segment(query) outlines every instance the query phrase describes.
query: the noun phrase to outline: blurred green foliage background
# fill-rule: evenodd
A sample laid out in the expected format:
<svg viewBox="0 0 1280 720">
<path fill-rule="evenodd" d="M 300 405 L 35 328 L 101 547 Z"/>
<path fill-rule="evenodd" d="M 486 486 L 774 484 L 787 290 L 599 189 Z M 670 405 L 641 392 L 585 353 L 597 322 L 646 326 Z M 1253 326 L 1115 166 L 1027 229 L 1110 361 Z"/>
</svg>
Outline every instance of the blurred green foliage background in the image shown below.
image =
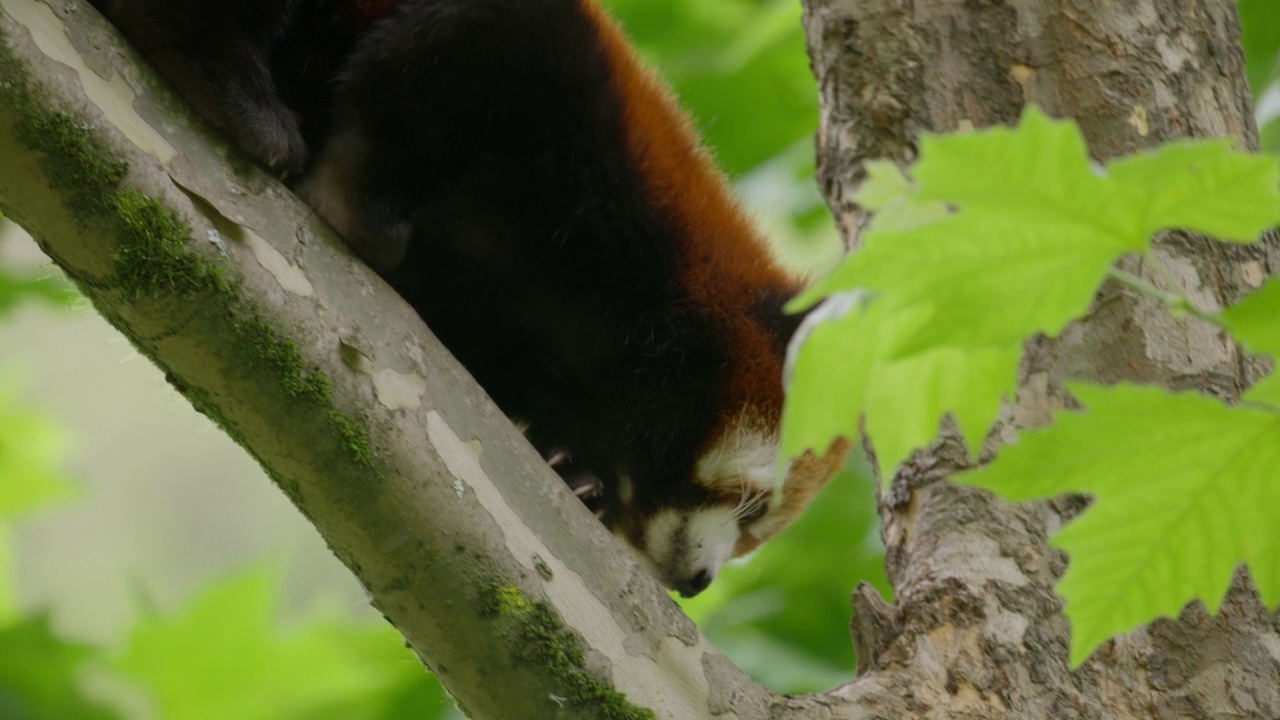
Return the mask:
<svg viewBox="0 0 1280 720">
<path fill-rule="evenodd" d="M 162 376 L 86 306 L 12 225 L 0 227 L 0 718 L 15 720 L 277 718 L 429 719 L 461 717 L 384 622 L 366 607 L 359 588 L 310 528 L 245 454 L 169 388 Z M 649 60 L 670 80 L 758 220 L 789 264 L 818 274 L 839 258 L 839 242 L 813 180 L 812 140 L 818 109 L 795 0 L 606 0 Z M 748 560 L 729 567 L 709 591 L 683 604 L 715 644 L 752 675 L 781 692 L 821 690 L 851 678 L 854 660 L 848 633 L 850 591 L 862 579 L 887 592 L 874 513 L 874 488 L 864 464 L 834 480 L 801 522 Z M 1268 149 L 1280 151 L 1280 2 L 1240 0 L 1250 72 Z"/>
</svg>

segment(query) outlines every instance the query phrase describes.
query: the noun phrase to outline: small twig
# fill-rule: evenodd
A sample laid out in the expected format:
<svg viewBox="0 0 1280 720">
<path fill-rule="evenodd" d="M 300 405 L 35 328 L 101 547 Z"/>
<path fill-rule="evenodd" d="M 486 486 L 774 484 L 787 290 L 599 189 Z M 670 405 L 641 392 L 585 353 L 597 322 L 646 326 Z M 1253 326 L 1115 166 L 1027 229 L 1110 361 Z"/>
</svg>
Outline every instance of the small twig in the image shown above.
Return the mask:
<svg viewBox="0 0 1280 720">
<path fill-rule="evenodd" d="M 1180 284 L 1169 269 L 1167 264 L 1153 252 L 1148 252 L 1144 257 L 1144 261 L 1153 269 L 1162 281 L 1164 281 L 1171 292 L 1180 287 Z"/>
<path fill-rule="evenodd" d="M 1203 320 L 1225 330 L 1228 329 L 1225 322 L 1219 315 L 1199 309 L 1184 294 L 1165 291 L 1135 275 L 1114 267 L 1109 270 L 1109 275 L 1121 283 L 1146 295 L 1165 303 L 1175 313 L 1181 312 Z M 1168 281 L 1173 282 L 1170 275 Z"/>
</svg>

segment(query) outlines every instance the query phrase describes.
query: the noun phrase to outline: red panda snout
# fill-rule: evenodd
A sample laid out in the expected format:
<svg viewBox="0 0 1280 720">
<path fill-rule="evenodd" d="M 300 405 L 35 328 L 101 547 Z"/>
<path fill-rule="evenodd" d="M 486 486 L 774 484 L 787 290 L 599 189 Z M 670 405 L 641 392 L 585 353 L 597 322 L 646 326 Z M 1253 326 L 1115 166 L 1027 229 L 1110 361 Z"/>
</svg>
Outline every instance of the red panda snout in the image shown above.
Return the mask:
<svg viewBox="0 0 1280 720">
<path fill-rule="evenodd" d="M 775 478 L 778 448 L 777 434 L 757 422 L 736 421 L 710 445 L 695 464 L 693 481 L 705 494 L 705 499 L 692 507 L 666 506 L 615 530 L 639 555 L 643 563 L 667 586 L 688 599 L 706 589 L 729 560 L 753 552 L 759 545 L 781 532 L 802 513 L 820 489 L 843 466 L 850 446 L 845 440 L 836 441 L 821 457 L 810 451 L 786 465 L 784 482 L 778 488 Z"/>
</svg>

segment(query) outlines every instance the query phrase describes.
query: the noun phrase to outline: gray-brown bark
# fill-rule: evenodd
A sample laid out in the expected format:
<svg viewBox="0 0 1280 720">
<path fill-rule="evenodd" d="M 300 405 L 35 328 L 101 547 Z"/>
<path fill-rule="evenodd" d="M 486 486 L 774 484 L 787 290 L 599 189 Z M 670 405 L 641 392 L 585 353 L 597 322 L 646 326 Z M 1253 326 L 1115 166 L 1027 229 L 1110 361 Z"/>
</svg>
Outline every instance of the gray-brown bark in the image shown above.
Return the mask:
<svg viewBox="0 0 1280 720">
<path fill-rule="evenodd" d="M 368 271 L 348 258 L 280 186 L 251 169 L 233 172 L 212 140 L 127 56 L 93 12 L 63 0 L 0 0 L 0 206 L 31 231 L 109 318 L 260 460 L 370 590 L 374 600 L 476 718 L 597 717 L 601 708 L 558 706 L 562 675 L 521 656 L 521 597 L 545 599 L 579 635 L 598 676 L 665 718 L 1069 718 L 1280 717 L 1280 623 L 1262 609 L 1242 579 L 1216 619 L 1193 604 L 1179 621 L 1162 621 L 1109 644 L 1074 674 L 1066 669 L 1067 626 L 1051 588 L 1066 562 L 1044 539 L 1081 508 L 1078 499 L 1015 507 L 944 481 L 966 458 L 950 440 L 917 457 L 901 472 L 881 505 L 896 600 L 890 607 L 863 590 L 854 598 L 861 677 L 830 693 L 786 700 L 758 688 L 707 646 L 690 624 L 571 497 L 399 300 Z M 909 3 L 904 0 L 809 0 L 807 21 L 826 112 L 819 147 L 824 186 L 851 240 L 861 220 L 850 200 L 862 158 L 881 156 L 910 161 L 917 132 L 1012 121 L 1026 100 L 1079 119 L 1098 158 L 1183 135 L 1232 135 L 1253 143 L 1233 10 L 1228 0 L 1065 0 Z M 1230 398 L 1257 373 L 1214 329 L 1170 317 L 1152 302 L 1109 287 L 1089 317 L 1056 340 L 1031 342 L 1017 406 L 1008 411 L 999 437 L 1045 421 L 1064 401 L 1062 378 L 1129 379 L 1203 388 Z M 13 104 L 15 84 L 27 84 L 41 107 L 70 113 L 130 169 L 122 184 L 177 210 L 193 230 L 184 250 L 227 265 L 237 282 L 230 292 L 127 292 L 113 256 L 121 212 L 71 212 L 55 171 L 14 130 L 37 109 Z M 1196 238 L 1174 237 L 1159 250 L 1194 298 L 1212 308 L 1257 285 L 1274 266 L 1262 248 L 1223 248 Z M 273 348 L 242 347 L 259 321 L 296 352 L 301 368 L 325 375 L 331 388 L 322 404 Z M 373 463 L 351 452 L 351 438 L 335 431 L 329 412 L 368 421 Z"/>
<path fill-rule="evenodd" d="M 1046 545 L 1044 538 L 1081 509 L 1078 499 L 1013 507 L 983 493 L 951 486 L 945 479 L 969 463 L 961 446 L 947 438 L 903 467 L 880 506 L 896 603 L 891 613 L 860 597 L 855 610 L 897 621 L 898 638 L 861 641 L 859 647 L 880 648 L 877 657 L 859 659 L 870 670 L 833 695 L 848 706 L 839 716 L 858 717 L 858 707 L 877 717 L 964 718 L 1280 718 L 1280 619 L 1264 610 L 1241 573 L 1219 616 L 1211 618 L 1194 602 L 1177 621 L 1163 620 L 1108 643 L 1076 673 L 1067 671 L 1068 625 L 1051 590 L 1067 559 Z M 1024 104 L 1034 101 L 1053 115 L 1077 119 L 1097 160 L 1182 137 L 1234 137 L 1242 147 L 1257 148 L 1234 5 L 1228 0 L 1018 0 L 990 2 L 879 0 L 807 0 L 806 24 L 824 108 L 818 147 L 821 182 L 852 246 L 866 218 L 852 200 L 863 160 L 884 156 L 905 164 L 915 159 L 917 134 L 1015 122 Z M 1067 404 L 1063 379 L 1157 383 L 1234 398 L 1259 372 L 1215 328 L 1193 319 L 1175 319 L 1155 301 L 1108 284 L 1087 317 L 1056 338 L 1032 341 L 1021 370 L 1018 403 L 1007 411 L 991 445 L 1009 439 L 1017 429 L 1045 424 L 1053 411 Z M 1272 242 L 1253 247 L 1226 246 L 1177 234 L 1163 239 L 1155 250 L 1193 300 L 1210 310 L 1235 300 L 1276 271 Z M 881 633 L 885 622 L 859 618 L 854 631 Z M 1161 285 L 1161 281 L 1135 261 L 1125 267 Z M 816 700 L 801 698 L 792 705 L 800 717 Z"/>
<path fill-rule="evenodd" d="M 93 9 L 72 0 L 0 0 L 0 209 L 28 230 L 110 321 L 165 371 L 171 382 L 255 456 L 368 589 L 373 604 L 390 620 L 471 715 L 484 719 L 602 718 L 603 704 L 578 702 L 574 695 L 616 690 L 662 717 L 711 718 L 718 708 L 753 707 L 758 718 L 769 696 L 711 648 L 690 621 L 570 493 L 398 297 L 338 244 L 283 186 L 241 161 L 228 162 L 225 142 L 205 132 L 137 60 Z M 609 702 L 611 717 L 632 717 L 616 696 Z M 585 654 L 585 669 L 572 656 L 571 631 Z M 556 614 L 569 629 L 557 631 Z"/>
</svg>

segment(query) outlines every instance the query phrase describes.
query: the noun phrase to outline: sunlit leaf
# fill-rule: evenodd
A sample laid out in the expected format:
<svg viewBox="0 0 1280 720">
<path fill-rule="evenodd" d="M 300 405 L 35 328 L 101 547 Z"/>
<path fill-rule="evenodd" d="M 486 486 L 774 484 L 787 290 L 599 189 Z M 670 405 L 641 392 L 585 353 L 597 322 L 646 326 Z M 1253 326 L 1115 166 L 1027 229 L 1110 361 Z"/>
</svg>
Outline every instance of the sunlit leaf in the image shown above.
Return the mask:
<svg viewBox="0 0 1280 720">
<path fill-rule="evenodd" d="M 1273 359 L 1280 358 L 1280 281 L 1272 280 L 1266 285 L 1223 313 L 1223 317 L 1234 336 L 1252 352 L 1270 355 Z M 1246 393 L 1245 399 L 1280 407 L 1280 376 L 1273 370 L 1272 374 L 1260 382 Z"/>
<path fill-rule="evenodd" d="M 1236 305 L 1229 308 L 1223 313 L 1223 318 L 1234 336 L 1251 351 L 1280 357 L 1280 281 L 1271 280 L 1262 288 L 1252 293 Z"/>
<path fill-rule="evenodd" d="M 933 319 L 918 328 L 899 348 L 914 351 L 937 345 L 977 348 L 1019 342 L 1037 332 L 1056 334 L 1066 323 L 1084 312 L 1112 262 L 1129 250 L 1110 235 L 1092 232 L 1087 228 L 1062 224 L 1036 225 L 967 212 L 942 221 L 904 231 L 866 233 L 864 246 L 827 278 L 803 294 L 803 302 L 846 287 L 870 289 L 894 311 L 912 307 L 930 307 Z"/>
<path fill-rule="evenodd" d="M 115 662 L 116 670 L 150 690 L 164 717 L 191 719 L 235 718 L 245 720 L 313 716 L 379 720 L 390 717 L 393 700 L 413 687 L 405 676 L 424 677 L 413 658 L 393 634 L 380 629 L 371 638 L 367 631 L 355 632 L 345 623 L 314 621 L 286 632 L 274 623 L 275 601 L 272 579 L 264 572 L 253 572 L 211 589 L 176 616 L 148 619 L 135 628 L 125 654 Z M 416 717 L 433 718 L 444 708 L 419 708 Z M 369 643 L 384 643 L 384 650 Z"/>
<path fill-rule="evenodd" d="M 893 470 L 914 448 L 924 446 L 936 436 L 943 413 L 952 412 L 972 449 L 978 446 L 996 415 L 1003 396 L 1013 393 L 1021 343 L 977 348 L 938 347 L 917 353 L 898 353 L 898 348 L 920 328 L 935 321 L 929 313 L 918 310 L 893 313 L 891 307 L 877 299 L 867 308 L 855 307 L 842 316 L 817 324 L 797 354 L 782 426 L 782 455 L 789 458 L 809 448 L 824 449 L 837 437 L 857 438 L 864 417 L 882 470 Z"/>
<path fill-rule="evenodd" d="M 1128 250 L 1141 250 L 1147 241 L 1141 225 L 1141 216 L 1128 189 L 1108 182 L 1100 171 L 1091 166 L 1084 140 L 1074 122 L 1052 120 L 1034 106 L 1028 106 L 1018 127 L 994 127 L 971 133 L 921 136 L 921 159 L 912 172 L 923 198 L 949 202 L 968 212 L 980 213 L 1009 222 L 1069 226 L 1075 234 L 1101 235 L 1090 242 Z"/>
<path fill-rule="evenodd" d="M 1209 234 L 1224 240 L 1252 242 L 1264 231 L 1280 222 L 1280 165 L 1275 157 L 1235 152 L 1229 139 L 1169 143 L 1155 150 L 1118 159 L 1107 166 L 1110 179 L 1140 191 L 1132 194 L 1133 200 L 1142 202 L 1142 232 L 1149 234 L 1165 229 L 1184 229 Z"/>
<path fill-rule="evenodd" d="M 859 292 L 875 300 L 871 308 L 815 330 L 796 357 L 796 371 L 784 418 L 783 451 L 789 455 L 807 447 L 821 447 L 836 434 L 854 435 L 865 425 L 883 468 L 891 470 L 911 450 L 932 440 L 946 412 L 957 418 L 972 449 L 984 436 L 1003 396 L 1010 396 L 1020 345 L 1038 332 L 1053 336 L 1086 312 L 1113 263 L 1124 254 L 1147 251 L 1155 230 L 1185 228 L 1249 241 L 1280 218 L 1280 174 L 1274 159 L 1236 152 L 1224 140 L 1178 143 L 1115 161 L 1105 169 L 1090 162 L 1083 139 L 1073 123 L 1053 120 L 1029 106 L 1019 126 L 923 138 L 920 162 L 906 175 L 887 162 L 868 165 L 869 186 L 860 197 L 865 207 L 883 212 L 930 201 L 957 210 L 946 217 L 873 222 L 858 252 L 790 304 L 797 310 L 839 293 Z"/>
<path fill-rule="evenodd" d="M 945 219 L 950 213 L 944 202 L 920 200 L 917 190 L 896 164 L 882 160 L 874 160 L 866 163 L 867 178 L 858 189 L 854 199 L 861 206 L 874 212 L 869 229 L 892 231 L 908 230 Z"/>
<path fill-rule="evenodd" d="M 1005 448 L 990 466 L 958 478 L 958 482 L 987 488 L 1013 500 L 1029 500 L 1073 492 L 1093 495 L 1093 506 L 1052 540 L 1070 555 L 1070 565 L 1059 586 L 1073 629 L 1071 656 L 1073 664 L 1081 663 L 1103 640 L 1163 616 L 1174 616 L 1194 597 L 1216 611 L 1237 564 L 1248 561 L 1262 571 L 1254 576 L 1262 595 L 1273 607 L 1280 597 L 1274 563 L 1280 547 L 1275 514 L 1280 505 L 1280 414 L 1229 405 L 1194 393 L 1170 394 L 1160 389 L 1132 387 L 1101 388 L 1074 384 L 1070 389 L 1086 405 L 1086 411 L 1058 413 L 1053 427 L 1024 433 L 1016 445 Z"/>
</svg>

